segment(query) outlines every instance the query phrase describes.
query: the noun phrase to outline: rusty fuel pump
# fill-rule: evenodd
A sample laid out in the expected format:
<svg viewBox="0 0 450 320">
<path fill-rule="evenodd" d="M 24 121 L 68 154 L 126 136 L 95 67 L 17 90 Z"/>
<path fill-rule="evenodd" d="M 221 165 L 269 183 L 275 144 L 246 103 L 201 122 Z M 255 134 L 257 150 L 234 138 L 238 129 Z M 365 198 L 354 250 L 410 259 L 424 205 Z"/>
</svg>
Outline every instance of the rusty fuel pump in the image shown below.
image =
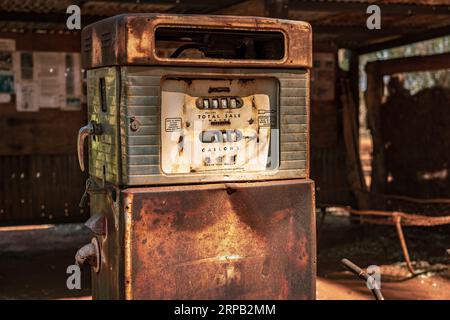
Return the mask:
<svg viewBox="0 0 450 320">
<path fill-rule="evenodd" d="M 309 92 L 311 60 L 311 27 L 305 22 L 251 17 L 172 15 L 152 14 L 127 14 L 106 19 L 86 27 L 82 33 L 82 49 L 83 65 L 87 72 L 88 125 L 80 130 L 78 148 L 81 169 L 88 168 L 90 177 L 86 186 L 92 218 L 87 223 L 93 232 L 93 240 L 76 254 L 78 263 L 92 265 L 93 299 L 315 299 L 316 256 L 314 186 L 309 177 Z M 83 151 L 85 141 L 88 145 L 88 164 Z"/>
</svg>

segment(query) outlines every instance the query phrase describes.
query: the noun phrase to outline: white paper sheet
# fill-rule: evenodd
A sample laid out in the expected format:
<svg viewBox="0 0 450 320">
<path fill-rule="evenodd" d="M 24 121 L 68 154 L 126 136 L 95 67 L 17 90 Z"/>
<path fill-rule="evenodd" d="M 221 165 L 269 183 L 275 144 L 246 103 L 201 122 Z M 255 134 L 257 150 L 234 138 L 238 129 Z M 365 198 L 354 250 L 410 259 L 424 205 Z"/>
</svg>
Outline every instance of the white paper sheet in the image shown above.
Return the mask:
<svg viewBox="0 0 450 320">
<path fill-rule="evenodd" d="M 4 93 L 0 93 L 0 104 L 5 103 L 10 103 L 11 99 L 11 94 Z"/>
<path fill-rule="evenodd" d="M 40 94 L 39 99 L 39 106 L 42 108 L 59 108 L 66 104 L 66 96 L 65 67 L 65 53 L 47 52 L 35 52 L 33 56 L 34 62 L 34 82 L 38 84 Z"/>
<path fill-rule="evenodd" d="M 29 81 L 27 82 L 20 82 L 16 83 L 16 107 L 17 111 L 22 112 L 34 112 L 39 111 L 39 87 L 35 82 Z"/>
</svg>

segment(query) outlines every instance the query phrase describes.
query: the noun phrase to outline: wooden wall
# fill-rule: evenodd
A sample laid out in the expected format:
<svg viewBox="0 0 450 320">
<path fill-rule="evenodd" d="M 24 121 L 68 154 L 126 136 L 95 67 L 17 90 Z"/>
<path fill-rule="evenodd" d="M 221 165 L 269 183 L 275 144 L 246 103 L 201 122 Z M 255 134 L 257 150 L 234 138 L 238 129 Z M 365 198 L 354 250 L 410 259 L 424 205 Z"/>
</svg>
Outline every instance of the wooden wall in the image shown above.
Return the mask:
<svg viewBox="0 0 450 320">
<path fill-rule="evenodd" d="M 314 47 L 313 58 L 318 54 L 326 53 L 335 55 L 335 74 L 334 99 L 328 100 L 315 100 L 313 95 L 311 95 L 311 135 L 310 139 L 311 147 L 310 163 L 311 171 L 311 178 L 315 181 L 316 189 L 316 201 L 318 206 L 326 206 L 339 204 L 352 205 L 354 201 L 348 181 L 347 173 L 347 157 L 343 135 L 343 121 L 342 104 L 340 100 L 341 93 L 340 86 L 340 77 L 343 73 L 339 71 L 337 57 L 337 48 L 329 45 L 323 45 Z"/>
<path fill-rule="evenodd" d="M 72 153 L 62 154 L 4 155 L 0 156 L 0 174 L 1 178 L 0 189 L 0 225 L 11 224 L 49 223 L 75 221 L 81 221 L 87 218 L 87 212 L 77 207 L 83 191 L 84 179 L 79 169 L 77 159 Z"/>
<path fill-rule="evenodd" d="M 37 112 L 17 112 L 15 105 L 15 96 L 13 93 L 11 102 L 0 104 L 0 225 L 78 221 L 84 221 L 88 215 L 88 211 L 78 208 L 79 201 L 84 190 L 85 176 L 81 172 L 78 165 L 76 151 L 76 137 L 79 128 L 86 123 L 86 106 L 83 106 L 81 111 L 62 111 L 58 109 L 41 109 Z M 80 45 L 79 36 L 50 34 L 45 35 L 27 34 L 0 34 L 0 38 L 16 38 L 16 51 L 54 51 L 75 52 L 79 51 Z"/>
</svg>

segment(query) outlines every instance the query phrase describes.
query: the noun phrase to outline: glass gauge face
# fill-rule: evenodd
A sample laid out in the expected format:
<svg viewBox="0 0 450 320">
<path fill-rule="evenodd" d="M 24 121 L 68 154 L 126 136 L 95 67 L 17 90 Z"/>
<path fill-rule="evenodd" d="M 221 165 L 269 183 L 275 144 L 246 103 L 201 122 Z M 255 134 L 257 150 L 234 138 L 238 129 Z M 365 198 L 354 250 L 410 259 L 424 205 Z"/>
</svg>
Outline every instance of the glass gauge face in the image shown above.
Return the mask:
<svg viewBox="0 0 450 320">
<path fill-rule="evenodd" d="M 229 79 L 208 79 L 174 78 L 168 77 L 163 82 L 161 88 L 161 161 L 162 171 L 167 174 L 185 174 L 215 172 L 219 171 L 256 172 L 276 169 L 279 164 L 278 95 L 279 87 L 278 80 L 271 78 Z"/>
</svg>

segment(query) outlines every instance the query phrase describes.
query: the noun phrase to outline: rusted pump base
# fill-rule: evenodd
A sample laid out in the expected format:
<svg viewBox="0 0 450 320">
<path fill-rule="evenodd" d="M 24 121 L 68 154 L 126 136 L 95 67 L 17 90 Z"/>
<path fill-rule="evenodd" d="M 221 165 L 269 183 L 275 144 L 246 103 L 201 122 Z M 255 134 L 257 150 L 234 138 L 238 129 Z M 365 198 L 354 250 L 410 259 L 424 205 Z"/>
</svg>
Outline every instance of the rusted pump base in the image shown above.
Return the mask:
<svg viewBox="0 0 450 320">
<path fill-rule="evenodd" d="M 108 198 L 104 195 L 104 206 L 100 206 L 100 199 L 90 202 L 96 205 L 91 211 L 110 208 L 106 214 L 108 221 L 108 234 L 101 238 L 101 251 L 102 261 L 108 261 L 107 265 L 102 265 L 100 272 L 93 274 L 93 298 L 98 299 L 114 298 L 127 299 L 314 299 L 316 269 L 315 236 L 314 186 L 311 180 L 298 179 L 262 182 L 223 184 L 212 184 L 166 187 L 134 188 L 122 190 L 118 207 L 121 213 L 114 213 L 114 207 L 108 204 Z"/>
</svg>

